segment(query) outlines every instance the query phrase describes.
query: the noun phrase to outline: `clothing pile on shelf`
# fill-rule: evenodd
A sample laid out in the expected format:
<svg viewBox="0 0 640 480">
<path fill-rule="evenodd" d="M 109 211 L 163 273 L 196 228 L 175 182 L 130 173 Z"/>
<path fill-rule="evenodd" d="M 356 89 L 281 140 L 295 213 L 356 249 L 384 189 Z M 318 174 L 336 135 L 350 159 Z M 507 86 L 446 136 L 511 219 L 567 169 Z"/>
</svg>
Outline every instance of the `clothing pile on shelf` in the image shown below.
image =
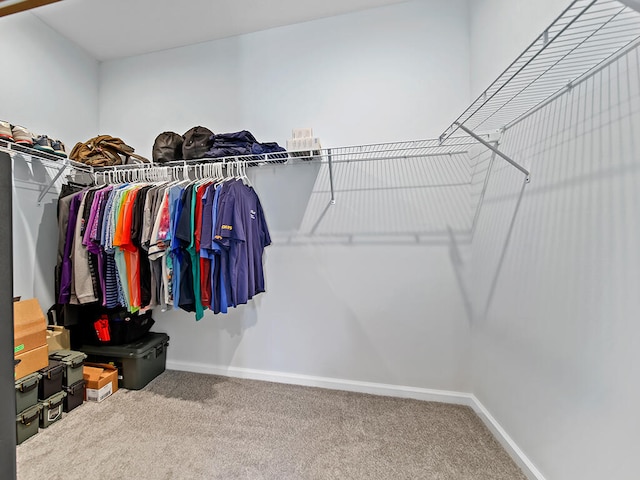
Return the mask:
<svg viewBox="0 0 640 480">
<path fill-rule="evenodd" d="M 250 155 L 261 155 L 282 152 L 286 150 L 274 142 L 259 143 L 253 135 L 249 131 L 243 130 L 244 131 L 230 133 L 214 134 L 209 138 L 210 148 L 203 156 L 210 158 L 215 158 L 239 156 Z M 284 162 L 288 156 L 285 155 L 273 156 L 273 158 L 282 158 Z"/>
<path fill-rule="evenodd" d="M 263 211 L 255 190 L 240 179 L 232 178 L 215 183 L 214 179 L 153 184 L 135 183 L 91 187 L 76 191 L 68 187 L 61 193 L 58 205 L 58 219 L 60 228 L 57 282 L 58 304 L 86 304 L 98 302 L 108 308 L 125 307 L 132 312 L 153 307 L 178 308 L 195 313 L 196 319 L 201 319 L 206 308 L 216 313 L 226 313 L 229 308 L 245 303 L 254 296 L 265 291 L 263 267 L 263 251 L 271 242 Z"/>
</svg>

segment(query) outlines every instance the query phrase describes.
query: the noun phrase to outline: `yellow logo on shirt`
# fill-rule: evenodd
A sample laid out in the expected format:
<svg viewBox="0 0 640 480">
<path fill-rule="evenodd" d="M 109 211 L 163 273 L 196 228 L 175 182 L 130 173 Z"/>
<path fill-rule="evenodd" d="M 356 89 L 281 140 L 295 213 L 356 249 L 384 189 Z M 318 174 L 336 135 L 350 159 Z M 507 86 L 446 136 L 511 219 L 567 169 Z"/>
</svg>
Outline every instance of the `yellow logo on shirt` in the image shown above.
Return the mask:
<svg viewBox="0 0 640 480">
<path fill-rule="evenodd" d="M 224 230 L 231 230 L 229 231 L 233 230 L 233 227 L 230 225 L 223 225 L 220 227 Z"/>
<path fill-rule="evenodd" d="M 223 239 L 221 238 L 223 237 L 219 235 L 215 235 L 214 238 L 214 239 L 219 240 Z"/>
</svg>

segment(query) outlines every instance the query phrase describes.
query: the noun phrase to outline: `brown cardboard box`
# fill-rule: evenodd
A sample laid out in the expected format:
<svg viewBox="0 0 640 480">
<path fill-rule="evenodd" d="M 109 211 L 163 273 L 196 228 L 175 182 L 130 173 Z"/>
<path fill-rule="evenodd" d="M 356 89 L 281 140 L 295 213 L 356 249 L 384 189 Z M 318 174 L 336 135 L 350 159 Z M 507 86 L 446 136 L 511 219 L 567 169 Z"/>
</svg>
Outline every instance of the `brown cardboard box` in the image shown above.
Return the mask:
<svg viewBox="0 0 640 480">
<path fill-rule="evenodd" d="M 49 349 L 50 353 L 61 350 L 70 350 L 70 331 L 66 329 L 62 326 L 48 326 L 46 334 L 46 339 Z"/>
<path fill-rule="evenodd" d="M 22 352 L 14 356 L 15 360 L 21 360 L 15 367 L 14 376 L 15 379 L 19 379 L 48 366 L 49 362 L 48 353 L 48 345 L 45 344 L 37 348 L 27 351 Z"/>
<path fill-rule="evenodd" d="M 83 377 L 86 382 L 85 395 L 85 400 L 100 402 L 118 390 L 118 371 L 116 367 L 108 364 L 89 364 L 85 363 L 83 370 Z"/>
<path fill-rule="evenodd" d="M 47 323 L 43 312 L 39 304 L 36 298 L 14 302 L 14 356 L 37 348 L 47 344 L 46 339 L 46 331 Z"/>
</svg>

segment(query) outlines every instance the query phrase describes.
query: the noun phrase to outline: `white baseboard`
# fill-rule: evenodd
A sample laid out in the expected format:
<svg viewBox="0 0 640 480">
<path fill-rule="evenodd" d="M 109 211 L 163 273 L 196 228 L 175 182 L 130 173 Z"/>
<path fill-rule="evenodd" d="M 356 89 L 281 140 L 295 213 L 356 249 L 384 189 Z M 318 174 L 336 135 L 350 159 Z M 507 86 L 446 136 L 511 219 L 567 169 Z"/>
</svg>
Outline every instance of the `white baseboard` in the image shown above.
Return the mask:
<svg viewBox="0 0 640 480">
<path fill-rule="evenodd" d="M 542 474 L 528 458 L 481 402 L 472 393 L 471 398 L 471 406 L 494 436 L 525 474 L 529 480 L 546 480 Z"/>
<path fill-rule="evenodd" d="M 543 476 L 491 414 L 473 394 L 451 391 L 429 389 L 340 379 L 270 371 L 187 362 L 179 362 L 167 360 L 167 369 L 265 381 L 363 393 L 378 395 L 463 405 L 471 407 L 511 457 L 530 480 L 546 480 Z"/>
<path fill-rule="evenodd" d="M 347 380 L 288 373 L 232 367 L 225 367 L 187 362 L 181 362 L 167 361 L 167 369 L 186 371 L 197 373 L 202 373 L 232 377 L 266 381 L 347 391 L 379 395 L 464 405 L 469 405 L 471 395 L 463 393 L 376 383 Z"/>
</svg>

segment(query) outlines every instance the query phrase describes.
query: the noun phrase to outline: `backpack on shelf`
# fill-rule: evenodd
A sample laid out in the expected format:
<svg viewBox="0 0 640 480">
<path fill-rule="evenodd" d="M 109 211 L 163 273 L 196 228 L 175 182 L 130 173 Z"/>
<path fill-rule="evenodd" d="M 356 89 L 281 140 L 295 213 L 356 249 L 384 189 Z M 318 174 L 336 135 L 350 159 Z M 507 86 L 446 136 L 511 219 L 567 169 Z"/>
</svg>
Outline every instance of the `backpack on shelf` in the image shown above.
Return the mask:
<svg viewBox="0 0 640 480">
<path fill-rule="evenodd" d="M 152 151 L 152 159 L 154 163 L 163 163 L 182 159 L 183 141 L 183 137 L 177 133 L 173 132 L 163 132 L 156 137 Z"/>
<path fill-rule="evenodd" d="M 203 158 L 204 157 L 212 142 L 211 137 L 214 135 L 213 132 L 205 127 L 197 126 L 190 129 L 183 135 L 182 158 L 186 160 Z"/>
<path fill-rule="evenodd" d="M 101 135 L 90 139 L 84 143 L 78 142 L 71 151 L 69 158 L 77 162 L 96 167 L 119 165 L 133 163 L 149 163 L 148 159 L 134 153 L 134 148 L 128 145 L 119 138 L 106 135 Z"/>
</svg>

